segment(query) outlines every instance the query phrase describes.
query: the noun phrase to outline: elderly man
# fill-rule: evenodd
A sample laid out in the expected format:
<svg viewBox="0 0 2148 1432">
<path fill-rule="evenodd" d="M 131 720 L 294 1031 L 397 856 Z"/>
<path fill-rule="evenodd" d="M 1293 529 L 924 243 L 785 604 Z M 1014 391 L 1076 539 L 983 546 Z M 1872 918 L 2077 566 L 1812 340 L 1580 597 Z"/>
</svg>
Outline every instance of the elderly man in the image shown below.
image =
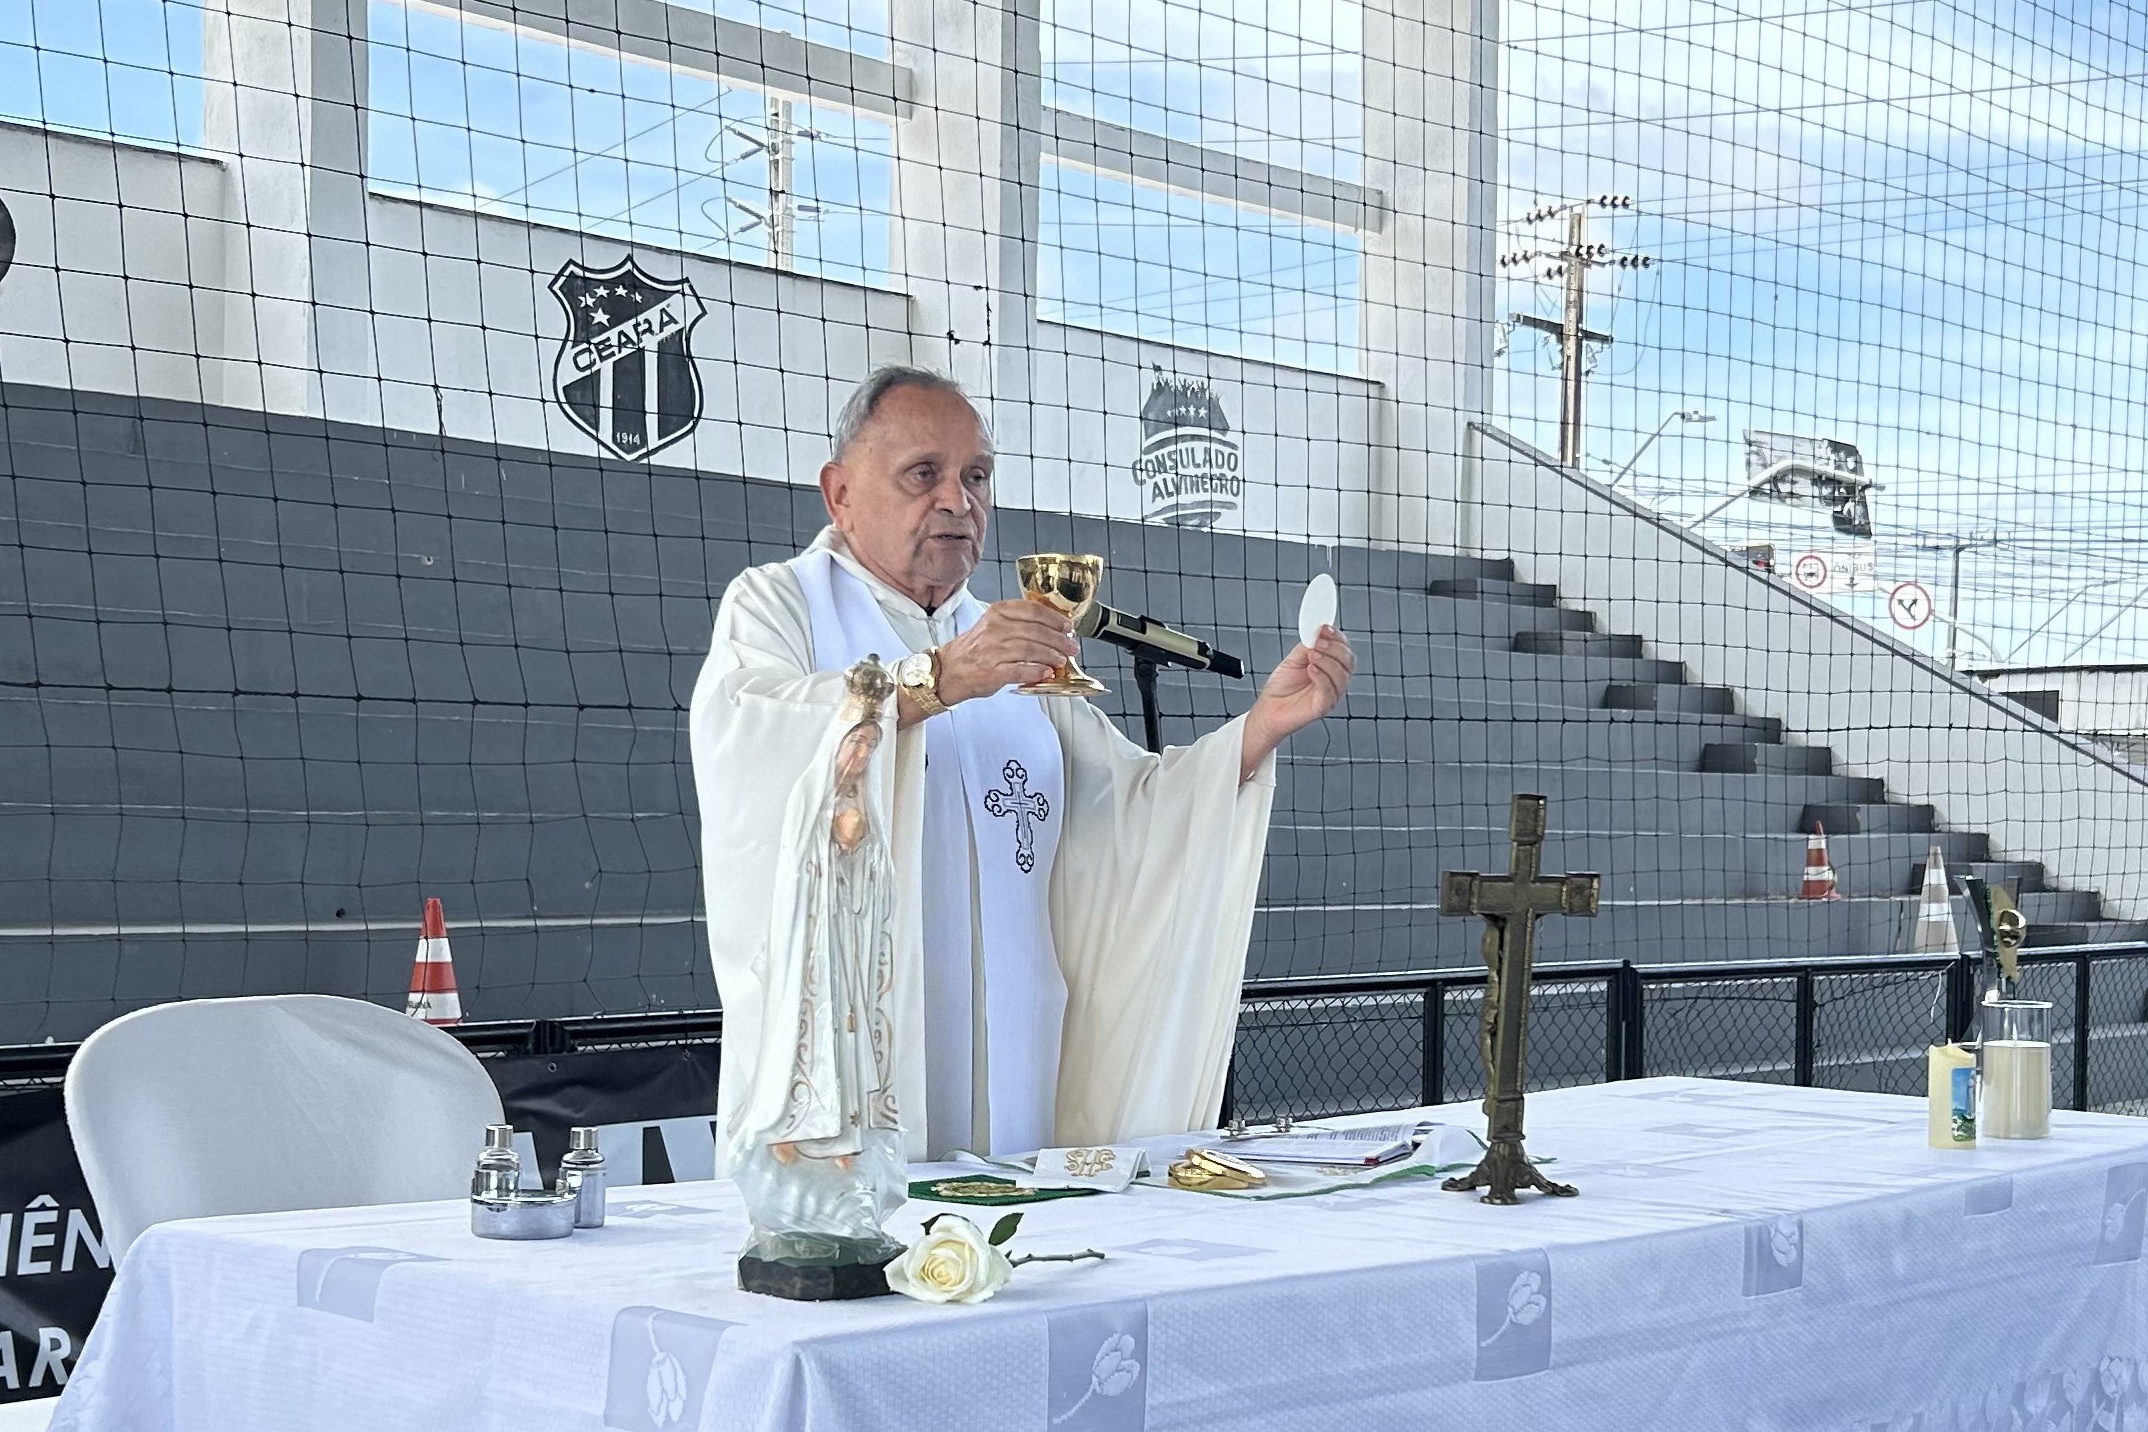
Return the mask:
<svg viewBox="0 0 2148 1432">
<path fill-rule="evenodd" d="M 1280 743 L 1333 708 L 1354 670 L 1351 648 L 1332 628 L 1279 664 L 1249 713 L 1186 747 L 1155 756 L 1128 742 L 1090 701 L 1021 693 L 1078 651 L 1067 619 L 1021 599 L 981 604 L 965 586 L 984 553 L 995 465 L 989 432 L 959 386 L 927 370 L 891 367 L 872 374 L 843 408 L 820 483 L 832 523 L 799 558 L 742 572 L 725 593 L 691 707 L 691 741 L 702 823 L 709 937 L 727 1022 L 722 1107 L 728 1131 L 742 1085 L 765 1059 L 761 978 L 773 892 L 797 874 L 774 868 L 785 805 L 844 699 L 844 669 L 870 655 L 885 661 L 896 682 L 892 1035 L 896 1102 L 912 1159 L 960 1149 L 1002 1153 L 1194 1128 L 1214 1120 L 1226 1072 Z"/>
</svg>

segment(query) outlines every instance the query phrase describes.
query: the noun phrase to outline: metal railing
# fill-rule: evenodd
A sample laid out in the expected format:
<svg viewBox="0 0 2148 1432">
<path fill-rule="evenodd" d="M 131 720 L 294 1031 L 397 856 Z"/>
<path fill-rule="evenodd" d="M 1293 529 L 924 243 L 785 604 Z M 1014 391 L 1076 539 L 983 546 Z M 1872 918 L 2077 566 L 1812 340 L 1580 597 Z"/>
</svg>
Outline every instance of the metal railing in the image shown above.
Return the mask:
<svg viewBox="0 0 2148 1432">
<path fill-rule="evenodd" d="M 1640 967 L 1630 964 L 1545 967 L 1535 973 L 1527 1072 L 1532 1090 L 1671 1073 L 1922 1095 L 1927 1046 L 1968 1030 L 1986 971 L 1976 955 L 1943 960 L 1898 958 Z M 1482 1096 L 1484 1085 L 1479 1041 L 1485 974 L 1444 972 L 1256 983 L 1245 990 L 1228 1093 L 1230 1110 L 1241 1117 L 1312 1116 L 1455 1102 Z M 2024 952 L 2023 996 L 2052 1001 L 2056 1103 L 2073 1108 L 2148 1113 L 2148 944 Z"/>
<path fill-rule="evenodd" d="M 1945 960 L 1895 958 L 1637 967 L 1630 963 L 1550 966 L 1535 972 L 1528 1053 L 1531 1090 L 1674 1073 L 1922 1095 L 1926 1046 L 1967 1029 L 1986 972 L 1980 959 L 1969 955 Z M 1227 1098 L 1230 1111 L 1250 1119 L 1325 1115 L 1467 1101 L 1485 1088 L 1478 1040 L 1486 975 L 1454 971 L 1248 983 L 1244 990 Z M 2148 943 L 2024 952 L 2023 994 L 2053 1003 L 2055 1103 L 2074 1108 L 2148 1114 Z M 451 1031 L 475 1053 L 491 1055 L 721 1040 L 720 1011 L 464 1024 Z M 77 1045 L 0 1046 L 0 1085 L 61 1079 Z"/>
</svg>

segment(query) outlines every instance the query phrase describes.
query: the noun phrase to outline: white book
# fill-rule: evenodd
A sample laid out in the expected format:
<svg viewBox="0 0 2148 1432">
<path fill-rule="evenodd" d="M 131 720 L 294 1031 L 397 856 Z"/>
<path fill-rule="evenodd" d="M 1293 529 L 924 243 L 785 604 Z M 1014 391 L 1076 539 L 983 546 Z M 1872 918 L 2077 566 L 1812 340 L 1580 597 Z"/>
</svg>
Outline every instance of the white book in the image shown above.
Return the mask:
<svg viewBox="0 0 2148 1432">
<path fill-rule="evenodd" d="M 1223 1147 L 1236 1156 L 1257 1163 L 1376 1166 L 1408 1156 L 1416 1148 L 1417 1140 L 1433 1126 L 1428 1124 L 1410 1123 L 1331 1129 L 1295 1130 L 1289 1134 L 1256 1135 L 1227 1141 Z"/>
</svg>

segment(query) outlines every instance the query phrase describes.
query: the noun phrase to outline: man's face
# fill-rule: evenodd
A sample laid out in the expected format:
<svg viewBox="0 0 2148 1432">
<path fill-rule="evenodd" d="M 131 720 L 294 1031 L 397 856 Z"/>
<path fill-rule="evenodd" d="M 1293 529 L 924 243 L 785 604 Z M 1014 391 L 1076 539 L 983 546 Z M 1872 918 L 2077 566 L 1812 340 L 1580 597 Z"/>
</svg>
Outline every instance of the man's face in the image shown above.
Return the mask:
<svg viewBox="0 0 2148 1432">
<path fill-rule="evenodd" d="M 953 392 L 905 385 L 887 393 L 841 459 L 824 465 L 820 484 L 831 516 L 859 563 L 930 611 L 958 590 L 980 562 L 989 517 L 994 459 L 983 425 L 967 401 Z"/>
</svg>

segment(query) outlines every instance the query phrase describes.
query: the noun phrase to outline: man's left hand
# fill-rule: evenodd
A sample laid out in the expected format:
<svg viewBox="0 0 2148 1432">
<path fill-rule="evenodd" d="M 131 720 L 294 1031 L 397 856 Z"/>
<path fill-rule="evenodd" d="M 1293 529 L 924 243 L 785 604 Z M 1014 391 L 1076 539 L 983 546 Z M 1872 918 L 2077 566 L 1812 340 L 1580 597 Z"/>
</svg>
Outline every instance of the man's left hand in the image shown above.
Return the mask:
<svg viewBox="0 0 2148 1432">
<path fill-rule="evenodd" d="M 1341 698 L 1354 674 L 1355 654 L 1346 639 L 1331 626 L 1323 626 L 1313 647 L 1296 646 L 1274 670 L 1247 717 L 1244 729 L 1241 779 L 1247 779 L 1285 738 L 1325 716 Z"/>
</svg>

